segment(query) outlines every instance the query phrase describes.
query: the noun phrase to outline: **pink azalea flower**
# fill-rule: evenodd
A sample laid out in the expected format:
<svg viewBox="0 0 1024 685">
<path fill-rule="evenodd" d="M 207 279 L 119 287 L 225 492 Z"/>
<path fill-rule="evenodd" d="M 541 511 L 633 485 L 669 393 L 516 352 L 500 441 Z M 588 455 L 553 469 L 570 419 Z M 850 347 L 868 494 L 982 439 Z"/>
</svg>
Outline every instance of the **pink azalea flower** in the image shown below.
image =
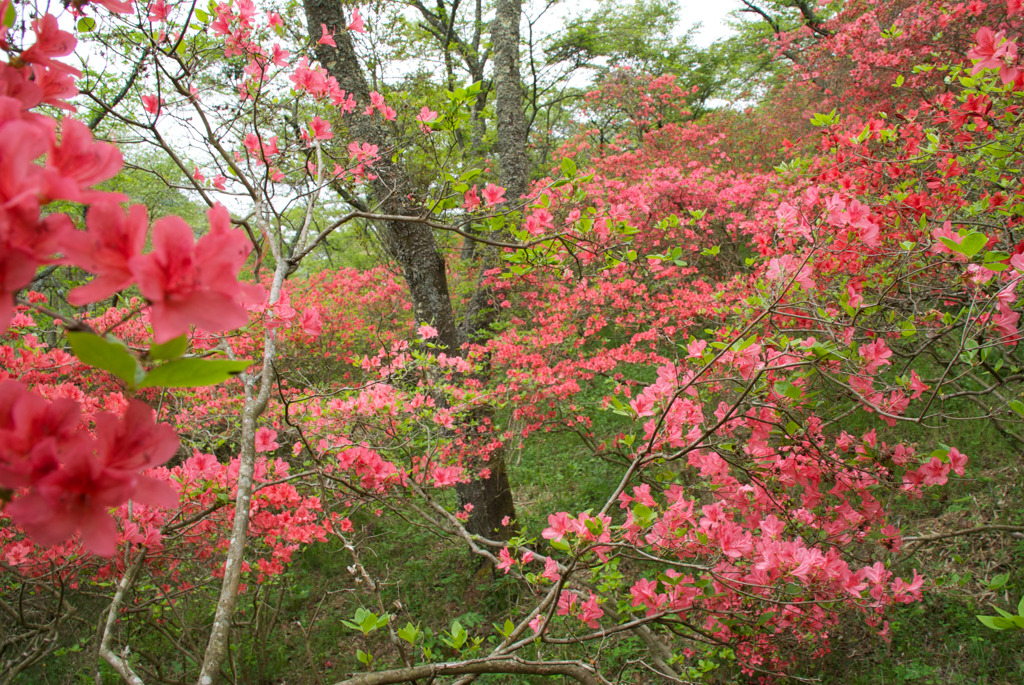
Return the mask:
<svg viewBox="0 0 1024 685">
<path fill-rule="evenodd" d="M 152 22 L 157 23 L 164 23 L 169 16 L 171 8 L 167 6 L 164 0 L 154 0 L 149 7 L 148 19 Z"/>
<path fill-rule="evenodd" d="M 186 333 L 192 323 L 210 332 L 220 332 L 244 326 L 249 320 L 244 304 L 262 298 L 262 288 L 240 284 L 237 280 L 237 274 L 251 249 L 251 244 L 243 232 L 231 229 L 227 211 L 220 204 L 209 210 L 210 232 L 195 243 L 192 229 L 179 217 L 164 217 L 154 223 L 152 233 L 153 253 L 131 257 L 129 266 L 143 295 L 151 302 L 150 317 L 157 343 L 162 343 Z"/>
<path fill-rule="evenodd" d="M 322 322 L 319 309 L 315 308 L 303 310 L 302 317 L 300 326 L 304 333 L 314 337 L 319 336 L 322 332 Z"/>
<path fill-rule="evenodd" d="M 963 476 L 965 472 L 965 467 L 968 461 L 968 457 L 960 452 L 955 448 L 950 448 L 949 455 L 949 459 L 951 470 L 959 476 Z"/>
<path fill-rule="evenodd" d="M 134 281 L 129 265 L 130 259 L 141 254 L 144 248 L 148 231 L 148 219 L 145 205 L 133 205 L 126 214 L 119 205 L 114 203 L 97 203 L 90 207 L 86 220 L 87 232 L 69 232 L 62 243 L 66 263 L 77 266 L 96 275 L 90 283 L 73 289 L 68 296 L 68 302 L 77 306 L 102 300 L 127 287 Z"/>
<path fill-rule="evenodd" d="M 975 75 L 985 69 L 1005 67 L 1003 58 L 1011 55 L 1011 45 L 1012 47 L 1012 56 L 1016 56 L 1016 44 L 1006 40 L 1006 31 L 993 32 L 991 28 L 983 27 L 975 34 L 976 45 L 968 51 L 967 56 L 976 62 L 971 71 L 971 75 Z"/>
<path fill-rule="evenodd" d="M 331 129 L 330 123 L 318 116 L 315 116 L 308 126 L 310 134 L 314 140 L 327 140 L 333 138 L 333 133 Z"/>
<path fill-rule="evenodd" d="M 860 290 L 853 284 L 849 283 L 847 285 L 848 305 L 853 308 L 859 308 L 863 306 L 864 300 Z"/>
<path fill-rule="evenodd" d="M 475 211 L 481 207 L 481 202 L 477 192 L 477 186 L 473 185 L 469 190 L 465 191 L 464 196 L 463 208 L 464 208 L 468 211 Z"/>
<path fill-rule="evenodd" d="M 257 452 L 273 452 L 281 446 L 276 442 L 277 432 L 267 427 L 261 427 L 256 431 L 255 440 L 255 448 Z"/>
<path fill-rule="evenodd" d="M 159 114 L 162 103 L 159 97 L 152 95 L 143 95 L 142 100 L 143 106 L 146 112 L 155 115 Z"/>
<path fill-rule="evenodd" d="M 93 553 L 110 557 L 116 550 L 117 527 L 108 510 L 121 504 L 132 495 L 134 479 L 130 473 L 108 469 L 91 455 L 91 440 L 81 440 L 71 449 L 65 449 L 61 455 L 60 466 L 33 483 L 31 496 L 24 496 L 14 500 L 7 505 L 5 512 L 36 541 L 45 545 L 52 545 L 64 541 L 78 531 L 86 548 Z"/>
<path fill-rule="evenodd" d="M 74 430 L 79 422 L 79 404 L 70 400 L 46 401 L 17 382 L 2 385 L 0 408 L 0 432 L 3 436 L 5 459 L 0 462 L 0 482 L 5 487 L 30 486 L 29 492 L 9 503 L 5 512 L 34 539 L 48 545 L 64 541 L 78 530 L 88 551 L 108 556 L 114 553 L 117 531 L 109 510 L 130 498 L 151 506 L 175 506 L 178 500 L 176 492 L 165 482 L 140 474 L 139 470 L 163 464 L 174 455 L 178 446 L 177 436 L 169 426 L 155 424 L 152 410 L 141 401 L 132 401 L 122 418 L 103 411 L 95 415 L 95 437 Z"/>
<path fill-rule="evenodd" d="M 499 552 L 499 557 L 500 561 L 497 566 L 497 569 L 502 570 L 506 575 L 511 570 L 512 566 L 516 563 L 514 558 L 511 555 L 507 547 L 503 547 Z"/>
<path fill-rule="evenodd" d="M 570 531 L 574 520 L 569 516 L 567 512 L 557 512 L 559 513 L 548 515 L 548 521 L 550 526 L 542 531 L 542 537 L 546 539 L 562 540 L 565 534 Z"/>
<path fill-rule="evenodd" d="M 464 468 L 460 466 L 451 466 L 447 467 L 439 467 L 435 469 L 433 473 L 434 483 L 434 487 L 444 487 L 451 486 L 462 480 L 463 476 Z"/>
<path fill-rule="evenodd" d="M 544 627 L 544 622 L 545 618 L 542 613 L 538 613 L 529 623 L 530 628 L 534 631 L 535 634 L 540 634 Z"/>
<path fill-rule="evenodd" d="M 121 201 L 127 200 L 123 195 L 89 190 L 88 187 L 114 177 L 123 167 L 123 158 L 116 146 L 94 140 L 91 132 L 85 124 L 74 119 L 66 118 L 61 125 L 61 135 L 59 144 L 51 137 L 47 158 L 47 193 L 51 199 L 64 199 L 81 202 L 92 202 L 102 199 Z"/>
<path fill-rule="evenodd" d="M 874 375 L 878 370 L 880 366 L 892 364 L 889 359 L 893 353 L 881 338 L 877 338 L 871 343 L 863 345 L 859 348 L 859 353 L 865 362 L 865 367 L 864 372 L 869 375 Z"/>
<path fill-rule="evenodd" d="M 595 629 L 599 628 L 598 620 L 605 614 L 598 604 L 596 595 L 591 590 L 589 599 L 581 605 L 577 618 L 591 628 Z"/>
<path fill-rule="evenodd" d="M 944 485 L 948 480 L 948 474 L 950 470 L 950 466 L 941 461 L 938 457 L 933 457 L 929 462 L 920 467 L 917 471 L 925 485 Z"/>
<path fill-rule="evenodd" d="M 275 65 L 280 67 L 284 67 L 288 65 L 288 61 L 290 57 L 290 51 L 281 47 L 279 43 L 274 43 L 273 50 L 271 58 L 271 62 Z"/>
<path fill-rule="evenodd" d="M 504 198 L 505 188 L 490 183 L 483 189 L 482 193 L 487 206 L 490 207 L 505 202 L 507 198 Z"/>
<path fill-rule="evenodd" d="M 636 607 L 641 606 L 647 606 L 649 610 L 656 611 L 663 597 L 666 601 L 668 596 L 660 595 L 657 591 L 657 582 L 645 579 L 640 579 L 635 582 L 630 591 L 632 598 L 632 606 Z"/>
<path fill-rule="evenodd" d="M 366 31 L 363 19 L 360 14 L 358 7 L 353 9 L 351 21 L 347 27 L 348 31 L 358 32 L 362 33 Z"/>
<path fill-rule="evenodd" d="M 132 4 L 131 0 L 92 0 L 92 4 L 99 5 L 116 14 L 128 14 L 132 13 Z"/>
<path fill-rule="evenodd" d="M 558 564 L 552 557 L 548 557 L 545 561 L 545 566 L 544 570 L 541 574 L 541 576 L 553 582 L 557 582 L 560 577 L 558 570 Z"/>
<path fill-rule="evenodd" d="M 562 591 L 557 602 L 557 614 L 562 616 L 567 615 L 572 611 L 579 598 L 579 597 L 575 592 L 567 591 Z"/>
<path fill-rule="evenodd" d="M 765 276 L 770 280 L 775 281 L 786 280 L 795 276 L 795 282 L 808 290 L 815 288 L 815 283 L 811 276 L 813 267 L 808 263 L 801 264 L 801 260 L 794 256 L 788 254 L 778 258 L 772 258 L 769 262 Z"/>
<path fill-rule="evenodd" d="M 60 71 L 64 71 L 80 77 L 81 72 L 61 62 L 51 59 L 69 55 L 73 52 L 78 40 L 70 33 L 60 29 L 57 18 L 51 14 L 47 14 L 40 18 L 32 21 L 32 30 L 37 36 L 34 44 L 20 53 L 20 58 L 23 62 L 39 64 Z"/>
<path fill-rule="evenodd" d="M 418 121 L 421 132 L 429 134 L 432 130 L 429 124 L 437 119 L 438 115 L 438 112 L 431 110 L 428 106 L 423 106 L 416 117 L 416 121 Z"/>
<path fill-rule="evenodd" d="M 333 47 L 337 47 L 337 46 L 333 38 L 333 34 L 329 33 L 325 24 L 321 24 L 322 28 L 322 35 L 318 41 L 318 44 L 328 45 Z"/>
<path fill-rule="evenodd" d="M 921 396 L 923 392 L 929 390 L 931 387 L 924 383 L 913 369 L 911 373 L 909 386 L 912 391 L 911 399 L 917 399 Z"/>
<path fill-rule="evenodd" d="M 893 594 L 896 601 L 909 604 L 922 599 L 921 590 L 924 579 L 914 568 L 912 580 L 909 584 L 901 578 L 897 578 L 893 584 Z"/>
</svg>

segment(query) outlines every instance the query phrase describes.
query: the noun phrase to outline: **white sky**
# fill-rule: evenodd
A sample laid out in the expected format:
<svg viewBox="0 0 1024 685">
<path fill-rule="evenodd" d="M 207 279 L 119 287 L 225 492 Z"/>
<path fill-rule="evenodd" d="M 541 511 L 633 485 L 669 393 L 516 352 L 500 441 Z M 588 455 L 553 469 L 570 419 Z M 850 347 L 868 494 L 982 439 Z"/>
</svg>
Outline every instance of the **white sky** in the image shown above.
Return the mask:
<svg viewBox="0 0 1024 685">
<path fill-rule="evenodd" d="M 731 32 L 725 24 L 726 14 L 743 6 L 740 0 L 678 0 L 681 18 L 680 24 L 687 27 L 700 22 L 702 27 L 698 34 L 697 44 L 704 48 L 709 45 L 715 40 L 728 36 Z"/>
</svg>

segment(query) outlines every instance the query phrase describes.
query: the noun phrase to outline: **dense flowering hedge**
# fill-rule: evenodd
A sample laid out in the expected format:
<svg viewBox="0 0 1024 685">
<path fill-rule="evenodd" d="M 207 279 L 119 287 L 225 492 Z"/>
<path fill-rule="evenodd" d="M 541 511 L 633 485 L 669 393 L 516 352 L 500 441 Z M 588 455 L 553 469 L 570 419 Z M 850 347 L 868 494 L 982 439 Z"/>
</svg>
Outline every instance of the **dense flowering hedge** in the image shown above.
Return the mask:
<svg viewBox="0 0 1024 685">
<path fill-rule="evenodd" d="M 150 222 L 143 208 L 95 187 L 121 170 L 121 153 L 74 119 L 43 115 L 43 106 L 69 108 L 77 72 L 61 62 L 76 42 L 49 14 L 34 20 L 28 48 L 0 30 L 0 214 L 0 485 L 2 558 L 20 583 L 117 581 L 111 622 L 141 564 L 158 580 L 135 599 L 156 604 L 224 575 L 227 595 L 285 572 L 297 549 L 352 531 L 351 511 L 392 507 L 459 538 L 537 593 L 532 607 L 511 617 L 489 659 L 502 660 L 535 641 L 574 646 L 630 630 L 656 652 L 655 671 L 689 677 L 703 654 L 729 654 L 748 675 L 786 671 L 800 655 L 827 649 L 830 635 L 855 613 L 885 636 L 887 608 L 920 599 L 926 581 L 917 570 L 892 567 L 903 538 L 883 504 L 892 496 L 913 497 L 965 473 L 969 458 L 953 445 L 926 452 L 883 431 L 904 422 L 929 427 L 951 418 L 1014 422 L 1024 409 L 1014 396 L 1020 379 L 1018 282 L 1024 266 L 1019 182 L 1017 4 L 850 3 L 804 45 L 808 60 L 774 104 L 847 64 L 857 86 L 825 93 L 776 167 L 737 158 L 733 114 L 690 122 L 680 105 L 687 91 L 671 77 L 618 73 L 589 98 L 580 131 L 528 198 L 505 198 L 501 186 L 446 172 L 436 206 L 439 217 L 473 221 L 481 234 L 518 240 L 497 269 L 469 265 L 452 279 L 486 286 L 497 324 L 460 351 L 438 353 L 431 321 L 414 321 L 401 284 L 384 268 L 327 270 L 298 282 L 283 279 L 315 247 L 306 224 L 296 234 L 235 218 L 211 199 L 229 186 L 247 189 L 257 206 L 279 199 L 273 184 L 308 183 L 308 217 L 329 179 L 360 187 L 383 152 L 355 139 L 332 147 L 331 113 L 356 112 L 390 122 L 405 118 L 416 136 L 440 137 L 441 112 L 398 112 L 380 92 L 358 103 L 318 66 L 271 42 L 284 22 L 272 11 L 262 23 L 246 0 L 201 16 L 225 57 L 245 62 L 234 105 L 248 112 L 278 78 L 310 114 L 294 141 L 242 127 L 220 161 L 232 178 L 191 170 L 195 188 L 211 205 L 202 237 L 177 216 Z M 473 538 L 461 526 L 469 511 L 445 506 L 444 489 L 491 475 L 491 459 L 507 445 L 570 429 L 621 471 L 599 509 L 545 512 L 548 525 L 507 541 Z M 93 279 L 66 294 L 71 305 L 94 304 L 134 286 L 142 297 L 72 319 L 31 289 L 38 266 L 58 263 L 83 268 Z M 210 114 L 186 82 L 173 94 L 144 93 L 138 104 L 154 120 L 181 106 Z M 158 1 L 145 8 L 145 20 L 171 28 L 176 7 Z M 622 431 L 607 435 L 594 427 L 602 411 L 618 414 Z M 622 124 L 612 137 L 590 125 L 611 111 Z M 57 200 L 84 206 L 84 221 L 51 210 Z M 951 32 L 943 52 L 929 51 L 936 25 Z M 272 260 L 273 277 L 239 280 L 244 264 L 258 274 Z M 323 26 L 317 44 L 332 45 L 342 27 Z M 978 397 L 978 414 L 965 417 L 957 398 Z M 781 50 L 813 36 L 779 36 Z M 281 247 L 297 234 L 291 258 Z M 357 11 L 347 30 L 364 28 Z"/>
</svg>

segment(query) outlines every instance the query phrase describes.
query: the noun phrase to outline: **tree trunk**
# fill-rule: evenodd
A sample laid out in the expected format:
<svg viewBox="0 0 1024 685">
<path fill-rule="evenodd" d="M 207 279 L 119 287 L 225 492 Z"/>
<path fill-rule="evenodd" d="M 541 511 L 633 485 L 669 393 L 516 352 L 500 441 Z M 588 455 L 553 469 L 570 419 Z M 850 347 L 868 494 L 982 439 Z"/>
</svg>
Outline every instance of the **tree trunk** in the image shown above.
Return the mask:
<svg viewBox="0 0 1024 685">
<path fill-rule="evenodd" d="M 417 322 L 430 324 L 438 330 L 439 351 L 459 354 L 462 342 L 453 311 L 446 275 L 446 263 L 437 248 L 432 229 L 424 224 L 402 221 L 384 223 L 383 237 L 386 248 L 401 267 L 409 289 Z M 372 168 L 377 177 L 371 184 L 381 213 L 404 216 L 420 216 L 423 210 L 410 202 L 412 188 L 405 170 L 392 160 L 396 144 L 380 117 L 364 115 L 358 111 L 343 116 L 352 140 L 378 145 L 380 158 Z M 320 44 L 316 46 L 317 58 L 332 77 L 362 105 L 369 102 L 369 89 L 345 22 L 342 5 L 335 0 L 303 0 L 310 34 L 318 35 L 322 23 L 335 34 L 336 47 Z M 501 525 L 501 519 L 514 517 L 514 508 L 506 469 L 501 461 L 493 459 L 486 466 L 491 470 L 491 477 L 456 486 L 460 502 L 474 504 L 467 527 L 473 533 L 490 537 L 497 531 L 507 538 L 507 527 Z"/>
<path fill-rule="evenodd" d="M 494 81 L 496 95 L 497 145 L 501 178 L 509 203 L 515 206 L 526 193 L 529 179 L 529 160 L 526 153 L 527 133 L 526 120 L 522 105 L 519 46 L 522 0 L 498 0 L 496 7 L 497 15 L 491 27 L 494 55 Z M 460 494 L 460 503 L 471 502 L 474 506 L 467 528 L 470 532 L 489 537 L 509 538 L 513 530 L 507 523 L 514 516 L 511 492 L 504 484 L 508 481 L 505 472 L 504 453 L 492 455 L 492 481 L 471 482 Z M 489 335 L 491 324 L 497 319 L 497 310 L 488 304 L 493 295 L 488 288 L 480 285 L 468 304 L 464 326 L 466 337 L 472 340 L 481 340 Z M 498 256 L 494 248 L 482 249 L 481 271 L 488 269 L 496 264 Z M 491 413 L 485 409 L 474 415 L 477 420 L 490 418 Z M 487 501 L 487 510 L 477 510 L 480 501 Z M 476 491 L 486 487 L 486 494 Z"/>
<path fill-rule="evenodd" d="M 497 142 L 502 182 L 510 202 L 517 203 L 527 188 L 529 177 L 529 160 L 526 152 L 527 140 L 527 125 L 522 103 L 522 90 L 519 49 L 522 0 L 497 0 L 496 16 L 491 29 L 494 54 L 494 80 L 496 96 L 496 119 Z"/>
</svg>

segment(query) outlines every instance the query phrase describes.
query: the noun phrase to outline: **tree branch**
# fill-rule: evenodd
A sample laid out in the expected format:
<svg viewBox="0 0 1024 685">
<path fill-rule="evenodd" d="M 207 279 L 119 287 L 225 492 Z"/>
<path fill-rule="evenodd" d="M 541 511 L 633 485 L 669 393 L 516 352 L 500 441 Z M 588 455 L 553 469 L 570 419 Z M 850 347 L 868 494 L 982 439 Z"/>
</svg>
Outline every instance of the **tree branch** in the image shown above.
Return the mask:
<svg viewBox="0 0 1024 685">
<path fill-rule="evenodd" d="M 415 667 L 356 675 L 335 685 L 381 685 L 406 682 L 419 678 L 434 678 L 445 675 L 487 674 L 492 673 L 549 676 L 567 676 L 585 685 L 605 685 L 608 681 L 598 675 L 592 667 L 577 661 L 527 661 L 514 657 L 497 659 L 482 659 L 436 664 L 428 664 Z"/>
</svg>

